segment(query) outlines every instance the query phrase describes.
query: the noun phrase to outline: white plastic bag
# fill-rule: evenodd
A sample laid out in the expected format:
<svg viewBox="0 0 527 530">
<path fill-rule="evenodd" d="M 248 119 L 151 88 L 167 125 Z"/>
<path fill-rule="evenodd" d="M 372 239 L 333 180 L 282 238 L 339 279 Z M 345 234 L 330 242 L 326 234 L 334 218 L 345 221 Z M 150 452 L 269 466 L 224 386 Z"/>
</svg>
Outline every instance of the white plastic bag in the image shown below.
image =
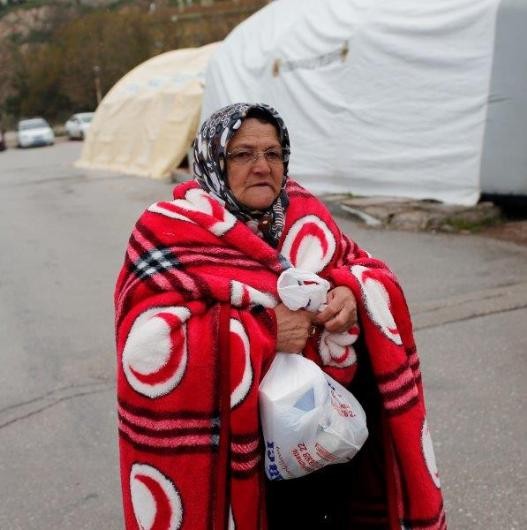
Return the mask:
<svg viewBox="0 0 527 530">
<path fill-rule="evenodd" d="M 352 394 L 319 368 L 316 364 L 300 355 L 278 353 L 260 386 L 259 393 L 260 409 L 263 433 L 265 441 L 265 469 L 267 477 L 271 480 L 277 480 L 297 478 L 317 470 L 327 465 L 347 462 L 357 453 L 364 443 L 368 435 L 364 410 Z"/>
<path fill-rule="evenodd" d="M 349 461 L 360 450 L 368 435 L 365 412 L 352 394 L 318 367 L 314 362 L 294 353 L 278 353 L 261 383 L 259 390 L 260 413 L 265 444 L 265 469 L 267 477 L 272 480 L 298 478 L 328 465 Z M 314 312 L 322 309 L 330 286 L 329 282 L 314 273 L 290 267 L 281 274 L 277 281 L 277 289 L 282 302 L 291 310 L 305 309 Z"/>
</svg>

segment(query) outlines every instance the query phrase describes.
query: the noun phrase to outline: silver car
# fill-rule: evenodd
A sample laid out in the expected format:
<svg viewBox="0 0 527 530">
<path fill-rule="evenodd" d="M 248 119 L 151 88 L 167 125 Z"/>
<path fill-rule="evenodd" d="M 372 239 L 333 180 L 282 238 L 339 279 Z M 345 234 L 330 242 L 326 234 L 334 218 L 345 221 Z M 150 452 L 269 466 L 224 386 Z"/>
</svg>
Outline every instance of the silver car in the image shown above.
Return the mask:
<svg viewBox="0 0 527 530">
<path fill-rule="evenodd" d="M 55 135 L 48 122 L 44 118 L 39 117 L 29 119 L 25 119 L 18 122 L 17 131 L 17 146 L 22 148 L 35 146 L 48 145 L 53 145 L 55 141 Z"/>
<path fill-rule="evenodd" d="M 83 112 L 74 114 L 69 118 L 65 124 L 65 128 L 69 139 L 84 139 L 84 138 L 93 118 L 94 114 L 93 112 Z"/>
</svg>

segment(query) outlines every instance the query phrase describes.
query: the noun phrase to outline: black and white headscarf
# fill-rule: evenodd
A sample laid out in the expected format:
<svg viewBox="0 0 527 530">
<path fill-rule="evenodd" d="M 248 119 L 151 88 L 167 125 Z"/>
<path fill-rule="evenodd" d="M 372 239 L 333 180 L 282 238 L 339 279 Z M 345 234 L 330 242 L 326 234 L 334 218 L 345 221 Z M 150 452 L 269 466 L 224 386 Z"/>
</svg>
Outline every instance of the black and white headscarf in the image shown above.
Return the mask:
<svg viewBox="0 0 527 530">
<path fill-rule="evenodd" d="M 265 104 L 236 103 L 225 107 L 212 114 L 202 125 L 200 130 L 194 141 L 194 156 L 193 169 L 194 177 L 201 187 L 214 196 L 222 200 L 226 208 L 238 218 L 248 224 L 252 230 L 260 235 L 273 246 L 277 245 L 283 229 L 285 212 L 288 202 L 285 186 L 287 180 L 288 162 L 284 161 L 284 174 L 281 193 L 271 206 L 265 211 L 249 209 L 237 201 L 228 185 L 227 172 L 227 149 L 229 141 L 239 128 L 250 110 L 256 109 L 268 115 L 271 122 L 276 123 L 279 133 L 279 139 L 282 149 L 288 151 L 290 146 L 288 131 L 282 119 L 275 109 Z M 269 222 L 265 231 L 259 230 L 260 222 L 265 216 Z"/>
</svg>

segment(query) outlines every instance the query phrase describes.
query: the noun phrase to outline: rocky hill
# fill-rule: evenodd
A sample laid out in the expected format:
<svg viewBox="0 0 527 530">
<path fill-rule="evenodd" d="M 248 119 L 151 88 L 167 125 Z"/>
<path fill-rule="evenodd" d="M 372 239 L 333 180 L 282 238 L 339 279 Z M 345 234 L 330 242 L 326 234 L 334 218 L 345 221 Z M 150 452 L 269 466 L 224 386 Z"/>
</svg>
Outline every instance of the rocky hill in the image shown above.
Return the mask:
<svg viewBox="0 0 527 530">
<path fill-rule="evenodd" d="M 175 48 L 201 45 L 224 38 L 234 26 L 268 2 L 264 0 L 66 0 L 30 0 L 14 3 L 9 0 L 0 0 L 0 116 L 10 114 L 14 117 L 23 109 L 24 113 L 36 113 L 49 107 L 45 104 L 45 98 L 53 96 L 65 86 L 72 86 L 71 78 L 65 85 L 60 79 L 50 80 L 51 73 L 72 71 L 71 61 L 84 62 L 91 71 L 94 63 L 91 57 L 82 57 L 85 48 L 93 48 L 100 47 L 98 52 L 106 57 L 117 55 L 118 50 L 95 40 L 104 38 L 104 32 L 89 34 L 87 29 L 97 16 L 110 28 L 105 34 L 111 33 L 112 23 L 108 18 L 114 16 L 115 25 L 128 32 L 123 37 L 134 46 L 142 46 L 143 51 L 136 53 L 137 62 L 141 62 L 152 55 Z M 111 71 L 105 77 L 107 82 L 114 82 L 133 65 L 133 58 L 127 57 L 121 69 L 115 62 L 120 59 L 112 57 Z M 63 108 L 71 97 L 67 91 L 58 98 Z M 134 25 L 124 28 L 123 18 L 130 16 Z M 78 51 L 76 60 L 71 47 Z M 42 63 L 40 71 L 36 71 L 38 62 Z M 79 79 L 78 84 L 86 83 L 86 79 Z M 76 31 L 80 37 L 75 42 Z M 42 76 L 47 77 L 42 84 Z M 94 85 L 91 78 L 88 84 Z M 40 87 L 33 86 L 38 82 Z"/>
<path fill-rule="evenodd" d="M 14 51 L 22 49 L 37 41 L 45 41 L 59 21 L 75 11 L 75 5 L 61 5 L 55 2 L 30 7 L 22 4 L 18 5 L 4 6 L 0 13 L 0 73 L 0 106 L 13 92 L 11 83 L 15 68 Z"/>
</svg>

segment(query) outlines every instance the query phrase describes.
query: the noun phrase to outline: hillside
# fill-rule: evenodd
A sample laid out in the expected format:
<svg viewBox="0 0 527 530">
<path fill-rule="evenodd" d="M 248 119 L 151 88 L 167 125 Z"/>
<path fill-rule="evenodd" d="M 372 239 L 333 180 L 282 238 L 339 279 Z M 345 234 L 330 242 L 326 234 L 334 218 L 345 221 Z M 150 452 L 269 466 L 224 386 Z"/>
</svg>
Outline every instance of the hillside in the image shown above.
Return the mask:
<svg viewBox="0 0 527 530">
<path fill-rule="evenodd" d="M 61 120 L 69 113 L 83 109 L 93 109 L 97 104 L 95 81 L 97 76 L 103 95 L 125 73 L 148 58 L 172 49 L 199 46 L 222 39 L 241 21 L 268 2 L 261 0 L 207 0 L 152 0 L 111 1 L 107 0 L 32 0 L 21 3 L 0 0 L 0 114 L 6 127 L 22 116 L 40 114 L 52 120 Z"/>
</svg>

